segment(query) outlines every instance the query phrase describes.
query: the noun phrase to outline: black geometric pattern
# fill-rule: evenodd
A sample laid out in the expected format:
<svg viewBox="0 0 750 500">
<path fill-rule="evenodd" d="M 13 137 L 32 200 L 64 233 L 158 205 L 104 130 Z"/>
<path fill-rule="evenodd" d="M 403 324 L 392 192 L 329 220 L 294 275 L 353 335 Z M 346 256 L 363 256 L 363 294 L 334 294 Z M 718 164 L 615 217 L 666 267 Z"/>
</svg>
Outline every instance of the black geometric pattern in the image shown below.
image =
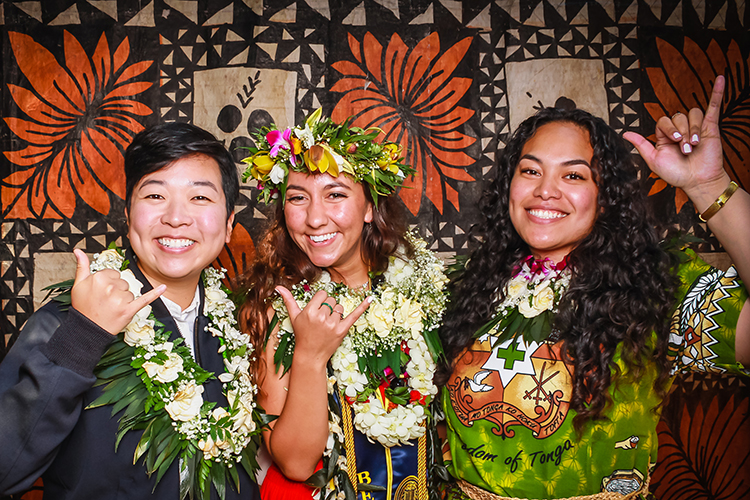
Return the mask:
<svg viewBox="0 0 750 500">
<path fill-rule="evenodd" d="M 473 86 L 468 99 L 476 115 L 469 123 L 477 137 L 477 162 L 468 169 L 477 182 L 460 183 L 461 213 L 447 203 L 443 215 L 427 207 L 409 222 L 429 240 L 431 248 L 444 255 L 467 252 L 471 241 L 471 227 L 479 218 L 477 203 L 483 180 L 495 177 L 494 165 L 510 134 L 507 63 L 546 59 L 597 60 L 603 64 L 608 120 L 618 132 L 632 130 L 649 132 L 653 124 L 640 103 L 648 83 L 644 80 L 642 30 L 663 32 L 675 39 L 685 37 L 686 31 L 744 37 L 750 24 L 750 11 L 743 0 L 611 0 L 571 2 L 560 0 L 480 0 L 469 2 L 450 0 L 106 0 L 60 0 L 19 2 L 3 0 L 0 6 L 3 57 L 2 116 L 18 115 L 5 83 L 23 85 L 23 77 L 15 67 L 7 34 L 10 30 L 29 34 L 50 50 L 61 47 L 63 29 L 79 35 L 90 32 L 93 42 L 105 33 L 113 46 L 127 36 L 133 46 L 146 47 L 146 53 L 135 56 L 154 61 L 158 77 L 148 104 L 155 112 L 146 122 L 194 120 L 196 102 L 195 73 L 221 68 L 285 70 L 296 74 L 296 90 L 283 98 L 293 103 L 296 120 L 321 106 L 330 112 L 339 96 L 328 91 L 338 74 L 330 68 L 329 52 L 347 41 L 332 34 L 380 32 L 386 40 L 394 33 L 438 32 L 444 40 L 473 36 L 471 53 Z M 121 216 L 122 200 L 113 199 L 112 212 L 106 217 L 82 207 L 71 220 L 7 220 L 1 222 L 0 281 L 2 348 L 33 311 L 34 255 L 47 252 L 58 253 L 80 248 L 92 254 L 113 241 L 121 241 L 126 228 Z M 256 205 L 253 186 L 244 186 L 237 219 L 257 239 L 269 209 Z M 0 129 L 3 151 L 19 149 L 11 131 L 3 124 Z M 0 159 L 0 179 L 5 178 L 14 168 L 3 155 Z M 693 228 L 696 218 L 689 213 L 679 226 Z"/>
</svg>

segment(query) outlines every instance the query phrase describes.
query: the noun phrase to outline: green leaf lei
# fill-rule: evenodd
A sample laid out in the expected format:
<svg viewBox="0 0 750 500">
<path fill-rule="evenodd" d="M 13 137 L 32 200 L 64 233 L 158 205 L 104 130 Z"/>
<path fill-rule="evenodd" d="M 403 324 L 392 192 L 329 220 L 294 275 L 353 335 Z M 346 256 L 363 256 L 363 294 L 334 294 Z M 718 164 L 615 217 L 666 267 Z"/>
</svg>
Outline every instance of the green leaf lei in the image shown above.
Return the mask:
<svg viewBox="0 0 750 500">
<path fill-rule="evenodd" d="M 399 256 L 391 257 L 388 268 L 378 279 L 379 284 L 372 292 L 374 298 L 367 310 L 353 326 L 331 359 L 329 367 L 329 439 L 322 469 L 308 480 L 309 485 L 322 489 L 322 499 L 341 492 L 347 498 L 354 498 L 354 491 L 344 470 L 346 462 L 343 452 L 344 437 L 341 428 L 341 415 L 339 403 L 351 405 L 354 416 L 354 426 L 371 440 L 388 447 L 404 444 L 425 434 L 427 421 L 431 418 L 430 405 L 438 391 L 432 381 L 438 357 L 443 355 L 437 331 L 446 305 L 444 265 L 427 247 L 424 241 L 409 233 L 408 237 L 416 252 L 412 260 Z M 307 303 L 318 290 L 324 289 L 344 307 L 345 314 L 349 314 L 364 299 L 364 293 L 333 282 L 326 272 L 314 283 L 301 282 L 291 289 L 299 303 Z M 294 352 L 294 335 L 287 311 L 281 298 L 272 303 L 276 314 L 269 328 L 269 333 L 279 324 L 274 359 L 277 369 L 289 370 Z"/>
<path fill-rule="evenodd" d="M 183 344 L 182 338 L 170 341 L 170 332 L 155 318 L 150 306 L 145 306 L 116 338 L 95 369 L 98 380 L 94 386 L 104 386 L 102 395 L 89 405 L 88 409 L 112 404 L 112 417 L 121 412 L 115 448 L 129 431 L 144 430 L 135 451 L 133 463 L 143 458 L 148 475 L 156 474 L 156 484 L 179 456 L 181 475 L 186 475 L 180 486 L 180 498 L 210 499 L 210 484 L 215 487 L 221 498 L 225 498 L 227 478 L 239 489 L 238 465 L 252 477 L 259 468 L 255 457 L 260 441 L 260 431 L 270 420 L 259 411 L 255 402 L 256 386 L 250 376 L 249 361 L 255 349 L 235 326 L 234 307 L 221 284 L 223 272 L 208 267 L 202 274 L 205 292 L 204 312 L 210 322 L 206 330 L 220 339 L 220 352 L 224 360 L 225 370 L 218 378 L 223 384 L 223 392 L 230 404 L 228 408 L 216 407 L 216 403 L 202 401 L 203 383 L 215 376 L 195 363 L 189 348 Z M 122 250 L 111 248 L 95 256 L 90 270 L 114 269 L 120 271 L 135 296 L 139 296 L 142 285 L 128 268 Z M 60 292 L 54 299 L 66 305 L 70 305 L 70 281 L 49 287 L 54 292 Z"/>
</svg>

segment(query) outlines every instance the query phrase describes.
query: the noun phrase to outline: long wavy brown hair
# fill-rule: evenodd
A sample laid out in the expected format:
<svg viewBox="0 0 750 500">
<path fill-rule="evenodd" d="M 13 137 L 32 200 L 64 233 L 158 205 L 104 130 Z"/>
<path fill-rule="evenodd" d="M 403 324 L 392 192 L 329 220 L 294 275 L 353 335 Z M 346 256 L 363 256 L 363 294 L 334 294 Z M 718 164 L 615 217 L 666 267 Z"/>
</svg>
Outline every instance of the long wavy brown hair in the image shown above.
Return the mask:
<svg viewBox="0 0 750 500">
<path fill-rule="evenodd" d="M 236 279 L 236 288 L 246 296 L 239 315 L 242 330 L 250 335 L 253 346 L 265 346 L 269 324 L 268 312 L 270 301 L 274 296 L 276 286 L 282 285 L 288 288 L 304 280 L 311 282 L 319 278 L 323 270 L 312 263 L 308 257 L 292 239 L 286 225 L 283 202 L 279 202 L 270 225 L 257 248 L 254 261 L 247 271 Z M 368 267 L 371 273 L 378 274 L 383 272 L 388 268 L 389 257 L 401 251 L 408 257 L 413 257 L 413 247 L 405 237 L 407 226 L 402 207 L 395 196 L 380 197 L 376 206 L 367 189 L 364 189 L 366 199 L 373 204 L 373 220 L 364 226 L 361 237 L 362 260 Z M 256 373 L 260 373 L 258 364 L 255 368 Z"/>
<path fill-rule="evenodd" d="M 669 368 L 667 356 L 670 318 L 677 282 L 674 272 L 675 260 L 661 248 L 655 222 L 649 213 L 642 184 L 625 141 L 601 119 L 581 110 L 565 111 L 547 107 L 523 122 L 514 133 L 499 162 L 498 177 L 487 187 L 479 207 L 484 217 L 478 225 L 476 233 L 482 236 L 482 244 L 472 252 L 462 276 L 451 284 L 451 301 L 440 331 L 447 362 L 440 365 L 436 374 L 437 383 L 446 384 L 462 351 L 474 342 L 474 333 L 495 315 L 498 304 L 504 299 L 502 291 L 512 276 L 516 264 L 530 253 L 530 249 L 515 230 L 509 215 L 510 184 L 519 162 L 524 145 L 545 124 L 559 122 L 575 124 L 587 132 L 594 152 L 592 166 L 598 189 L 598 205 L 602 209 L 591 231 L 568 256 L 572 274 L 570 286 L 562 298 L 553 326 L 564 343 L 563 356 L 575 366 L 571 406 L 577 413 L 573 424 L 579 432 L 588 420 L 600 419 L 611 402 L 609 387 L 620 372 L 613 356 L 620 345 L 625 366 L 638 380 L 648 364 L 656 367 L 657 373 L 654 389 L 659 397 L 664 397 Z"/>
</svg>

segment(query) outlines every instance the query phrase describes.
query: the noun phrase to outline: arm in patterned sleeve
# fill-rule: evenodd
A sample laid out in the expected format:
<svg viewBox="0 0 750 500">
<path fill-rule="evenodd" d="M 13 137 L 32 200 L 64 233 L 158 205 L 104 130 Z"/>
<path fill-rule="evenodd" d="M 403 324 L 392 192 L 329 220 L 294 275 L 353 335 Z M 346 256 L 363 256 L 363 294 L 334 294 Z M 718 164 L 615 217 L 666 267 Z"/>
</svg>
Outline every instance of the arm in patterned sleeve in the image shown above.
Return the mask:
<svg viewBox="0 0 750 500">
<path fill-rule="evenodd" d="M 740 373 L 749 373 L 735 358 L 735 335 L 738 319 L 744 305 L 748 299 L 748 292 L 739 278 L 735 268 L 731 267 L 725 272 L 712 267 L 703 261 L 692 251 L 686 250 L 687 260 L 679 266 L 678 275 L 681 281 L 678 304 L 672 319 L 672 332 L 670 340 L 670 356 L 674 361 L 673 372 L 689 370 Z"/>
<path fill-rule="evenodd" d="M 59 447 L 75 426 L 82 410 L 84 395 L 96 381 L 93 371 L 97 363 L 112 340 L 112 336 L 72 308 L 67 312 L 61 312 L 55 303 L 50 303 L 31 316 L 17 340 L 0 365 L 0 471 L 0 494 L 8 494 L 28 489 L 53 461 Z"/>
</svg>

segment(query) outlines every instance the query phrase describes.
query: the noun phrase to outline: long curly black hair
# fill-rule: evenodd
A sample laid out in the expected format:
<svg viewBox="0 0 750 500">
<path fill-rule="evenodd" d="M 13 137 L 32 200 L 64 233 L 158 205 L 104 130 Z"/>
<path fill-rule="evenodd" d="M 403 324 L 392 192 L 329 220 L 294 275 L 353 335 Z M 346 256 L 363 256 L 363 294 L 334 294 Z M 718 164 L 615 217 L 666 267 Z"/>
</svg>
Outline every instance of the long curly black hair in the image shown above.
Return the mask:
<svg viewBox="0 0 750 500">
<path fill-rule="evenodd" d="M 573 123 L 588 132 L 593 150 L 592 170 L 598 189 L 599 213 L 591 231 L 568 256 L 572 274 L 570 286 L 562 298 L 553 326 L 564 346 L 562 352 L 565 360 L 574 364 L 573 388 L 571 406 L 577 413 L 573 423 L 579 434 L 588 419 L 600 419 L 611 401 L 608 388 L 620 372 L 613 360 L 616 349 L 621 346 L 622 358 L 629 373 L 637 380 L 648 363 L 655 363 L 658 375 L 655 384 L 656 393 L 663 397 L 668 373 L 667 351 L 670 315 L 677 283 L 673 272 L 674 260 L 659 246 L 659 238 L 648 212 L 644 191 L 638 180 L 637 170 L 624 140 L 602 120 L 584 111 L 545 108 L 523 122 L 514 133 L 499 162 L 498 175 L 485 192 L 481 201 L 481 212 L 485 216 L 476 229 L 483 243 L 471 253 L 462 276 L 451 284 L 451 302 L 440 332 L 447 359 L 439 368 L 436 380 L 443 384 L 447 382 L 457 359 L 474 341 L 473 334 L 494 316 L 499 303 L 504 299 L 502 292 L 517 263 L 530 254 L 530 249 L 513 227 L 509 213 L 510 184 L 526 143 L 540 127 L 553 122 Z"/>
</svg>

